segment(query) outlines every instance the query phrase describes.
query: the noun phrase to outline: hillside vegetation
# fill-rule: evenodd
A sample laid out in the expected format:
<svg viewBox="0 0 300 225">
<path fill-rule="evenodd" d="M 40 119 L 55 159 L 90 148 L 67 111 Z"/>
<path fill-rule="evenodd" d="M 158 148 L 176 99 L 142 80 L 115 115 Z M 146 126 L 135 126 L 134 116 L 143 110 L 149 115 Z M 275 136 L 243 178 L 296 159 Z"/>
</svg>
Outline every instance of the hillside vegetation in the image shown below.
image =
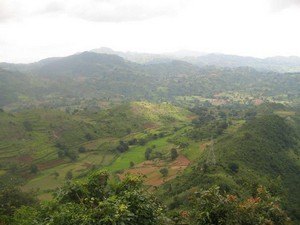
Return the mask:
<svg viewBox="0 0 300 225">
<path fill-rule="evenodd" d="M 65 57 L 50 58 L 29 64 L 0 63 L 0 225 L 43 224 L 130 225 L 151 224 L 166 225 L 282 225 L 299 224 L 300 218 L 300 177 L 300 74 L 267 71 L 268 66 L 280 70 L 289 65 L 276 58 L 261 60 L 250 58 L 239 59 L 233 56 L 205 56 L 181 61 L 176 58 L 156 58 L 144 65 L 129 61 L 126 54 L 113 55 L 108 49 L 108 54 L 99 54 L 92 52 L 85 52 Z"/>
<path fill-rule="evenodd" d="M 82 101 L 89 100 L 91 105 L 92 100 L 104 101 L 149 100 L 157 102 L 166 101 L 176 102 L 177 97 L 199 96 L 208 100 L 221 99 L 226 102 L 232 93 L 238 93 L 249 98 L 279 102 L 294 103 L 299 96 L 300 75 L 296 73 L 284 74 L 266 71 L 262 72 L 248 67 L 226 68 L 211 66 L 201 68 L 189 63 L 176 60 L 159 63 L 143 65 L 127 61 L 120 57 L 115 55 L 100 54 L 89 52 L 84 52 L 79 54 L 73 55 L 67 57 L 46 59 L 36 63 L 19 65 L 9 64 L 1 64 L 4 69 L 0 69 L 0 77 L 4 92 L 0 100 L 0 106 L 5 106 L 9 109 L 15 109 L 35 106 L 54 107 L 81 106 Z M 99 107 L 97 101 L 93 101 L 93 107 Z"/>
<path fill-rule="evenodd" d="M 294 219 L 299 217 L 299 192 L 297 191 L 300 187 L 299 178 L 300 167 L 299 160 L 299 134 L 294 127 L 299 127 L 299 117 L 291 118 L 284 118 L 274 115 L 265 115 L 250 120 L 235 132 L 231 134 L 225 135 L 217 139 L 214 145 L 214 150 L 216 163 L 213 163 L 211 151 L 211 147 L 207 147 L 203 155 L 195 165 L 182 176 L 164 185 L 161 191 L 169 203 L 169 207 L 173 209 L 178 207 L 189 208 L 188 196 L 196 190 L 209 187 L 213 184 L 219 184 L 222 190 L 235 194 L 246 196 L 250 194 L 261 184 L 269 188 L 273 194 L 280 195 L 284 202 L 285 207 L 291 214 Z"/>
</svg>

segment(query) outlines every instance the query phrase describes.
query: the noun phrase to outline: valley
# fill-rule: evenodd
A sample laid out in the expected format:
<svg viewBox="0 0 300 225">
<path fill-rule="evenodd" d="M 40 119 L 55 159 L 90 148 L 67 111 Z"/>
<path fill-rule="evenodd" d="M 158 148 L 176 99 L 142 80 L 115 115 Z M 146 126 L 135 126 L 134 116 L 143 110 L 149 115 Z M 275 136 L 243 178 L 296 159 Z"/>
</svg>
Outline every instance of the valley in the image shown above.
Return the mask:
<svg viewBox="0 0 300 225">
<path fill-rule="evenodd" d="M 121 0 L 0 0 L 0 225 L 300 225 L 300 28 L 300 0 L 257 0 L 249 1 L 227 0 Z"/>
<path fill-rule="evenodd" d="M 45 203 L 56 199 L 55 195 L 66 185 L 87 183 L 92 175 L 108 171 L 111 186 L 126 181 L 131 174 L 143 179 L 143 188 L 160 199 L 165 206 L 169 217 L 184 210 L 190 210 L 190 199 L 193 194 L 217 185 L 222 193 L 229 193 L 244 199 L 252 195 L 261 184 L 273 195 L 280 197 L 283 208 L 294 222 L 299 220 L 299 195 L 297 191 L 300 187 L 299 179 L 300 165 L 299 155 L 300 137 L 299 73 L 284 73 L 260 71 L 246 67 L 233 68 L 213 67 L 201 67 L 178 60 L 154 64 L 140 64 L 124 60 L 118 56 L 86 52 L 63 58 L 48 59 L 32 64 L 12 64 L 0 70 L 0 92 L 6 93 L 0 97 L 0 186 L 4 188 L 18 186 L 23 193 L 33 193 L 40 202 Z"/>
</svg>

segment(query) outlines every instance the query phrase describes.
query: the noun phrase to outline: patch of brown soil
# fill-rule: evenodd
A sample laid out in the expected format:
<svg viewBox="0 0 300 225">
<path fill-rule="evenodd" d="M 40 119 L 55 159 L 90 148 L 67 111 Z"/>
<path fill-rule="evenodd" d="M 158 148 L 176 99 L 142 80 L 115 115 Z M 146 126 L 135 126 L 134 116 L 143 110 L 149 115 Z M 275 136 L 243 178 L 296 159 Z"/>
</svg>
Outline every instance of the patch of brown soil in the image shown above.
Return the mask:
<svg viewBox="0 0 300 225">
<path fill-rule="evenodd" d="M 19 162 L 27 164 L 31 164 L 33 162 L 33 158 L 29 155 L 23 155 L 17 158 L 18 163 Z"/>
<path fill-rule="evenodd" d="M 87 169 L 89 169 L 93 167 L 93 164 L 86 162 L 83 164 L 81 165 Z"/>
<path fill-rule="evenodd" d="M 45 170 L 51 168 L 52 168 L 59 165 L 64 163 L 64 160 L 60 159 L 54 159 L 56 160 L 47 161 L 49 162 L 40 163 L 37 165 L 40 171 L 41 170 Z"/>
<path fill-rule="evenodd" d="M 196 115 L 189 115 L 188 114 L 187 119 L 191 121 L 198 118 L 198 116 Z"/>
<path fill-rule="evenodd" d="M 255 99 L 251 102 L 253 102 L 253 104 L 257 106 L 262 104 L 263 102 L 264 104 L 264 101 L 260 99 Z"/>
<path fill-rule="evenodd" d="M 154 129 L 159 127 L 155 124 L 153 123 L 152 123 L 148 123 L 144 124 L 144 129 Z"/>
<path fill-rule="evenodd" d="M 171 167 L 172 166 L 187 167 L 190 163 L 190 160 L 184 156 L 183 155 L 179 155 L 176 159 L 176 160 L 171 163 Z"/>
</svg>

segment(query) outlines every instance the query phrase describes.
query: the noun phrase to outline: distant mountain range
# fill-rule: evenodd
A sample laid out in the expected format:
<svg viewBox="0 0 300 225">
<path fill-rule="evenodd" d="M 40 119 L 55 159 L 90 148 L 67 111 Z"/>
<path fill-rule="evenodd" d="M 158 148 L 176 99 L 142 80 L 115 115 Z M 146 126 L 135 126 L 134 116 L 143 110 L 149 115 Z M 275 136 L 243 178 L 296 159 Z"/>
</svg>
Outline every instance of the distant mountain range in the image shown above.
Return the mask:
<svg viewBox="0 0 300 225">
<path fill-rule="evenodd" d="M 300 73 L 287 74 L 269 71 L 261 71 L 246 66 L 253 58 L 245 58 L 243 63 L 235 58 L 231 57 L 236 64 L 227 62 L 231 66 L 223 67 L 210 65 L 209 61 L 216 60 L 215 56 L 210 60 L 210 55 L 195 57 L 190 56 L 189 58 L 207 60 L 203 65 L 196 61 L 191 63 L 184 59 L 178 60 L 175 56 L 171 58 L 155 58 L 143 64 L 130 61 L 126 55 L 122 57 L 113 54 L 89 52 L 84 52 L 65 57 L 48 58 L 35 63 L 27 64 L 16 64 L 0 63 L 0 107 L 21 101 L 26 105 L 33 100 L 40 103 L 45 101 L 56 104 L 58 99 L 65 99 L 66 104 L 72 99 L 88 98 L 103 99 L 110 99 L 114 98 L 128 100 L 172 101 L 178 96 L 201 96 L 211 98 L 216 94 L 231 91 L 253 93 L 258 96 L 279 96 L 283 93 L 290 98 L 295 98 L 299 95 Z M 279 58 L 272 59 L 281 62 L 285 60 Z M 217 61 L 219 66 L 226 61 Z M 292 64 L 296 65 L 296 59 Z M 238 67 L 239 63 L 244 67 Z"/>
<path fill-rule="evenodd" d="M 175 59 L 185 61 L 202 67 L 205 66 L 209 66 L 228 67 L 232 68 L 239 67 L 252 67 L 258 70 L 262 70 L 264 71 L 269 70 L 279 72 L 300 72 L 300 57 L 295 56 L 285 57 L 281 56 L 265 58 L 260 58 L 240 56 L 235 55 L 217 54 L 218 53 L 209 54 L 198 52 L 192 51 L 188 51 L 184 50 L 171 53 L 157 54 L 144 53 L 126 52 L 115 51 L 109 48 L 102 47 L 104 48 L 94 49 L 90 51 L 105 54 L 109 54 L 118 55 L 123 58 L 133 62 L 140 63 L 151 64 L 156 63 L 167 62 Z"/>
</svg>

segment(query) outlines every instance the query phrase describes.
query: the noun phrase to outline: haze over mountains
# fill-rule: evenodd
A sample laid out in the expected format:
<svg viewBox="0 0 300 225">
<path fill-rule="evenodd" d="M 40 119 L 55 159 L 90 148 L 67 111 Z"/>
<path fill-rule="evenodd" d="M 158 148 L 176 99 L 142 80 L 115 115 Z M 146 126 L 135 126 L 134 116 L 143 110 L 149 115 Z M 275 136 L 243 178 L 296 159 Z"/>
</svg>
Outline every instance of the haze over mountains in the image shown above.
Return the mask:
<svg viewBox="0 0 300 225">
<path fill-rule="evenodd" d="M 141 63 L 157 63 L 169 61 L 173 59 L 177 59 L 185 61 L 202 67 L 205 66 L 212 66 L 229 67 L 233 68 L 238 67 L 252 67 L 258 70 L 270 70 L 278 72 L 296 72 L 300 71 L 300 57 L 294 56 L 287 57 L 281 56 L 272 57 L 264 58 L 258 58 L 252 57 L 223 54 L 215 53 L 204 53 L 193 51 L 184 50 L 170 53 L 158 54 L 141 53 L 131 52 L 125 52 L 115 51 L 109 48 L 105 47 L 91 50 L 92 52 L 118 55 L 130 61 Z"/>
<path fill-rule="evenodd" d="M 218 53 L 208 53 L 193 51 L 185 50 L 181 50 L 173 52 L 158 54 L 136 52 L 126 51 L 128 52 L 116 51 L 107 47 L 102 47 L 100 48 L 93 49 L 88 52 L 93 52 L 101 54 L 116 55 L 121 57 L 126 60 L 137 63 L 142 64 L 153 64 L 170 62 L 174 60 L 178 60 L 187 62 L 196 65 L 200 67 L 210 66 L 225 67 L 233 68 L 240 67 L 251 67 L 257 70 L 262 71 L 287 72 L 300 72 L 300 57 L 296 56 L 291 56 L 287 57 L 283 56 L 278 56 L 263 58 L 259 58 L 248 56 L 243 56 L 233 55 Z M 32 67 L 48 63 L 51 61 L 55 61 L 58 59 L 63 57 L 53 57 L 49 58 L 43 59 L 35 63 L 29 63 Z M 3 68 L 15 68 L 17 67 L 22 68 L 23 64 L 14 64 L 10 63 L 0 62 L 0 66 Z"/>
</svg>

